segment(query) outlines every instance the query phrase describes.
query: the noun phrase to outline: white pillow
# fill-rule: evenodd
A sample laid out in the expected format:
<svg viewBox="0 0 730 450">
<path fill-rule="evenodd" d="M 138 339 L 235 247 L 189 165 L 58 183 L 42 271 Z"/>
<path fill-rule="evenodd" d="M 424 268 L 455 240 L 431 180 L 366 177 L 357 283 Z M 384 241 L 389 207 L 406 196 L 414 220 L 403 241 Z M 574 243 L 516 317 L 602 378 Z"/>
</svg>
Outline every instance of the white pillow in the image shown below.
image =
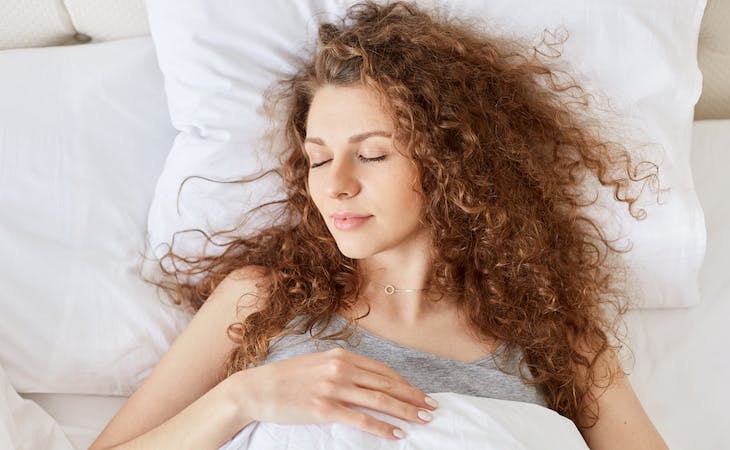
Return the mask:
<svg viewBox="0 0 730 450">
<path fill-rule="evenodd" d="M 0 51 L 0 99 L 0 215 L 0 319 L 0 362 L 16 391 L 119 395 L 129 395 L 150 371 L 186 324 L 189 316 L 162 304 L 154 288 L 138 279 L 136 272 L 143 247 L 147 212 L 156 179 L 174 137 L 165 102 L 161 76 L 150 37 L 79 46 Z"/>
<path fill-rule="evenodd" d="M 484 19 L 497 30 L 538 41 L 544 29 L 568 29 L 569 38 L 563 47 L 561 61 L 572 64 L 577 80 L 592 92 L 613 100 L 611 106 L 631 120 L 631 127 L 644 131 L 647 138 L 662 145 L 660 181 L 663 187 L 672 189 L 661 196 L 662 206 L 646 206 L 647 219 L 639 223 L 627 215 L 624 203 L 611 206 L 621 210 L 621 220 L 605 219 L 610 238 L 629 237 L 635 248 L 626 258 L 638 279 L 637 305 L 645 307 L 686 307 L 698 303 L 697 274 L 704 254 L 705 238 L 703 215 L 695 193 L 689 165 L 692 114 L 702 86 L 696 56 L 697 41 L 705 0 L 663 3 L 647 0 L 602 1 L 564 0 L 551 2 L 458 0 L 439 6 L 448 14 Z M 262 132 L 268 126 L 260 107 L 263 90 L 280 77 L 292 73 L 294 58 L 313 43 L 318 20 L 340 15 L 351 2 L 322 0 L 295 3 L 279 1 L 237 3 L 220 0 L 192 0 L 182 3 L 171 0 L 149 0 L 148 7 L 150 26 L 164 78 L 172 120 L 179 133 L 157 185 L 148 220 L 150 242 L 160 256 L 176 231 L 198 228 L 210 233 L 237 225 L 241 212 L 278 195 L 274 177 L 247 186 L 218 184 L 195 179 L 186 183 L 178 202 L 178 190 L 184 178 L 195 175 L 221 180 L 236 179 L 274 165 L 273 157 L 263 154 Z M 204 241 L 199 234 L 187 233 L 176 237 L 176 252 L 193 255 L 201 250 Z M 431 0 L 417 2 L 428 7 L 438 2 Z"/>
</svg>

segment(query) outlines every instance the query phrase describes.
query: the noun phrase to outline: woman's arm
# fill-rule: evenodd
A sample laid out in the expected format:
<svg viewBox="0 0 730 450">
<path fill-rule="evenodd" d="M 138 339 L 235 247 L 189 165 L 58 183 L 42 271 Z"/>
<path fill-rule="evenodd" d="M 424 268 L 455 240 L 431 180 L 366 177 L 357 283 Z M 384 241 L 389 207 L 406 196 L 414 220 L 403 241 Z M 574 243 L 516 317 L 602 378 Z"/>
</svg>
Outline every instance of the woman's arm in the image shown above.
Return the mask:
<svg viewBox="0 0 730 450">
<path fill-rule="evenodd" d="M 628 379 L 624 374 L 617 356 L 612 352 L 607 352 L 604 362 L 597 370 L 596 374 L 605 374 L 607 367 L 618 367 L 618 371 L 612 384 L 602 394 L 600 389 L 593 387 L 595 393 L 598 398 L 599 411 L 597 423 L 593 427 L 580 430 L 590 449 L 594 450 L 615 449 L 668 450 L 668 447 L 644 410 Z"/>
<path fill-rule="evenodd" d="M 103 443 L 99 438 L 89 450 L 104 449 L 126 450 L 139 449 L 216 449 L 225 443 L 246 426 L 253 421 L 247 416 L 235 398 L 234 392 L 240 392 L 241 388 L 232 386 L 227 382 L 235 377 L 236 373 L 219 384 L 168 420 L 141 435 L 123 443 L 109 447 L 102 447 Z"/>
<path fill-rule="evenodd" d="M 132 449 L 182 449 L 187 448 L 196 449 L 217 448 L 252 421 L 246 417 L 241 395 L 245 395 L 242 378 L 235 375 L 225 379 L 224 363 L 234 344 L 227 337 L 226 328 L 237 319 L 242 320 L 259 308 L 258 297 L 251 295 L 242 296 L 246 293 L 258 293 L 256 283 L 263 280 L 261 268 L 247 267 L 231 274 L 223 280 L 195 315 L 181 335 L 177 338 L 149 376 L 125 403 L 91 446 L 90 450 L 109 448 Z"/>
</svg>

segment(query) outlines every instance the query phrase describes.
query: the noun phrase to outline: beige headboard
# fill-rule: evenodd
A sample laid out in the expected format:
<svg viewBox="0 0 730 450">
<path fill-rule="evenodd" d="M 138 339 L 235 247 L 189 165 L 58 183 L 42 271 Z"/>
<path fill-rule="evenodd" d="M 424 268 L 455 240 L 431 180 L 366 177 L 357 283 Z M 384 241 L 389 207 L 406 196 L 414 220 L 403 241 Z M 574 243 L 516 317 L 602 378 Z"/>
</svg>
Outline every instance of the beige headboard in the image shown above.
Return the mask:
<svg viewBox="0 0 730 450">
<path fill-rule="evenodd" d="M 149 31 L 144 0 L 1 0 L 0 5 L 0 49 L 77 44 L 148 35 Z M 730 25 L 730 0 L 708 0 L 699 37 L 698 50 L 698 62 L 703 75 L 703 91 L 695 110 L 695 119 L 730 119 Z"/>
<path fill-rule="evenodd" d="M 149 30 L 144 0 L 3 0 L 0 3 L 0 50 L 4 49 L 77 44 L 92 41 L 98 42 L 116 39 L 148 35 Z"/>
<path fill-rule="evenodd" d="M 699 37 L 698 60 L 703 77 L 703 90 L 699 101 L 695 109 L 695 119 L 730 119 L 730 25 L 730 0 L 708 0 L 703 18 Z"/>
</svg>

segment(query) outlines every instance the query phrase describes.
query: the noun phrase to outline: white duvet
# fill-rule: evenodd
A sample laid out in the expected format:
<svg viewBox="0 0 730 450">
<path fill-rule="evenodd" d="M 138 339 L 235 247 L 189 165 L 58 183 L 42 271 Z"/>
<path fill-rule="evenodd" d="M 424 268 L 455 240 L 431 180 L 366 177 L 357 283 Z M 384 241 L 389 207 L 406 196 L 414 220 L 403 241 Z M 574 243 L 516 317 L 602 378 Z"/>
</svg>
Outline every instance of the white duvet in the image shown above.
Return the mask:
<svg viewBox="0 0 730 450">
<path fill-rule="evenodd" d="M 430 423 L 424 424 L 410 422 L 366 408 L 355 407 L 405 430 L 406 438 L 399 440 L 391 440 L 342 424 L 281 425 L 262 422 L 255 422 L 246 427 L 218 450 L 288 450 L 323 449 L 350 450 L 431 449 L 488 450 L 555 449 L 566 450 L 589 449 L 573 422 L 552 410 L 536 404 L 479 397 L 450 393 L 430 394 L 439 401 L 440 407 L 433 412 L 434 418 Z"/>
</svg>

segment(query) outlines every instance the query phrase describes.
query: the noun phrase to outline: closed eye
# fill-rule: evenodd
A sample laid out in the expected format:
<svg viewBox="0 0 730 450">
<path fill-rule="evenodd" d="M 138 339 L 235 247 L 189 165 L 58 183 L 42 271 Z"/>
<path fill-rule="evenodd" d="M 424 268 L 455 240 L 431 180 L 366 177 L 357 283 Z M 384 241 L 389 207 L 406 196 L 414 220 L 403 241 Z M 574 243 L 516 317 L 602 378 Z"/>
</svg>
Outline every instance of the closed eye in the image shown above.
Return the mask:
<svg viewBox="0 0 730 450">
<path fill-rule="evenodd" d="M 363 162 L 367 162 L 365 163 L 372 162 L 382 161 L 386 158 L 386 154 L 378 157 L 372 158 L 367 158 L 363 157 L 360 155 L 358 155 L 358 159 Z M 329 161 L 330 160 L 328 160 L 318 163 L 314 163 L 309 167 L 311 168 L 315 168 L 323 165 Z"/>
</svg>

